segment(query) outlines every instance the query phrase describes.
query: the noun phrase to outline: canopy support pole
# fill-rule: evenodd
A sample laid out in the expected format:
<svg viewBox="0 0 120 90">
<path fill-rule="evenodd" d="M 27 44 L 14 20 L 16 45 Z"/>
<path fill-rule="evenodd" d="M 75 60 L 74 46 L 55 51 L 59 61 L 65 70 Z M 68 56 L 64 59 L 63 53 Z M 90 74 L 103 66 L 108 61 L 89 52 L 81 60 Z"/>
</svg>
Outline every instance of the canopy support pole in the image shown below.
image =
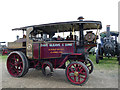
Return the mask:
<svg viewBox="0 0 120 90">
<path fill-rule="evenodd" d="M 100 25 L 97 25 L 97 29 L 94 42 L 96 43 L 97 35 L 99 28 Z"/>
<path fill-rule="evenodd" d="M 75 40 L 75 35 L 74 26 L 73 24 L 72 29 L 73 40 Z"/>
<path fill-rule="evenodd" d="M 83 23 L 79 24 L 79 33 L 80 31 L 79 35 L 80 37 L 79 38 L 79 42 L 80 46 L 84 46 L 84 37 L 83 28 L 83 24 L 81 24 Z"/>
</svg>

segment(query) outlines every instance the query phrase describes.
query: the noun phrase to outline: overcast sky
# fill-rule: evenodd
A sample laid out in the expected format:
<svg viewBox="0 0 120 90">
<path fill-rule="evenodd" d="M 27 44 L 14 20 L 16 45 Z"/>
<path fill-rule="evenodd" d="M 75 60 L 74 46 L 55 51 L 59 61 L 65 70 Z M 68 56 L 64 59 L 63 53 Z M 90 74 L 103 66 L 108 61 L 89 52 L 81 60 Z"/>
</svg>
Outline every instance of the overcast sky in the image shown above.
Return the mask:
<svg viewBox="0 0 120 90">
<path fill-rule="evenodd" d="M 118 1 L 120 0 L 1 0 L 0 5 L 0 32 L 1 30 L 0 37 L 0 43 L 1 41 L 5 41 L 7 42 L 16 40 L 16 35 L 19 35 L 23 33 L 19 31 L 12 31 L 11 29 L 15 28 L 22 27 L 30 25 L 34 25 L 41 24 L 58 22 L 71 21 L 76 21 L 79 16 L 83 16 L 85 19 L 86 20 L 94 20 L 101 21 L 103 26 L 102 30 L 105 31 L 106 29 L 106 25 L 111 25 L 111 30 L 119 31 L 118 30 Z"/>
</svg>

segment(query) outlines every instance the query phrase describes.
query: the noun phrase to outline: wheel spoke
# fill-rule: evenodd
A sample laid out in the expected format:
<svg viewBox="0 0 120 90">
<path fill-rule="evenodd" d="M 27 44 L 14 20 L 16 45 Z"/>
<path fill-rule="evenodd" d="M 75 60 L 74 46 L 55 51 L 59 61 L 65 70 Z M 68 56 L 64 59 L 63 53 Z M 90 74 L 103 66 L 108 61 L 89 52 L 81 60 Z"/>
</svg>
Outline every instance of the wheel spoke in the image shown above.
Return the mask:
<svg viewBox="0 0 120 90">
<path fill-rule="evenodd" d="M 78 67 L 75 67 L 75 71 L 77 71 Z"/>
<path fill-rule="evenodd" d="M 72 67 L 69 69 L 72 71 L 74 71 Z"/>
<path fill-rule="evenodd" d="M 10 62 L 11 65 L 14 66 L 16 65 Z"/>
<path fill-rule="evenodd" d="M 20 74 L 22 71 L 22 69 L 20 69 Z"/>
<path fill-rule="evenodd" d="M 76 67 L 73 63 L 74 68 L 76 68 Z"/>
<path fill-rule="evenodd" d="M 76 68 L 75 67 L 76 71 L 78 71 L 79 67 L 78 64 Z"/>
<path fill-rule="evenodd" d="M 80 74 L 85 75 L 85 73 L 81 72 L 80 73 Z"/>
<path fill-rule="evenodd" d="M 88 67 L 87 67 L 89 71 L 89 73 L 91 69 Z"/>
<path fill-rule="evenodd" d="M 17 56 L 17 59 L 20 60 L 20 58 L 21 57 Z"/>
<path fill-rule="evenodd" d="M 20 72 L 21 70 L 20 74 L 21 73 L 23 69 L 20 64 Z"/>
<path fill-rule="evenodd" d="M 11 66 L 10 69 L 15 69 L 15 66 Z"/>
<path fill-rule="evenodd" d="M 17 72 L 15 68 L 13 68 L 13 67 L 9 69 L 14 75 L 16 72 Z"/>
<path fill-rule="evenodd" d="M 85 77 L 80 76 L 80 78 L 85 79 Z"/>
<path fill-rule="evenodd" d="M 15 69 L 14 68 L 9 70 L 12 71 L 10 72 L 15 73 Z"/>
<path fill-rule="evenodd" d="M 77 70 L 78 72 L 79 66 L 77 63 L 76 66 L 74 65 L 76 72 Z"/>
<path fill-rule="evenodd" d="M 15 59 L 15 54 L 13 57 L 14 61 Z"/>
<path fill-rule="evenodd" d="M 76 76 L 74 76 L 74 80 L 76 83 Z"/>
<path fill-rule="evenodd" d="M 16 62 L 17 61 L 15 56 L 16 56 L 15 54 L 13 58 Z"/>
<path fill-rule="evenodd" d="M 79 66 L 79 70 L 81 70 L 82 66 Z"/>
<path fill-rule="evenodd" d="M 17 64 L 20 65 L 23 63 L 23 62 L 22 61 Z"/>
<path fill-rule="evenodd" d="M 78 82 L 80 82 L 80 76 L 78 76 Z"/>
<path fill-rule="evenodd" d="M 11 68 L 9 68 L 10 71 L 14 69 L 12 66 Z"/>
<path fill-rule="evenodd" d="M 75 75 L 71 76 L 69 77 L 75 77 L 73 76 Z"/>
<path fill-rule="evenodd" d="M 24 63 L 22 62 L 22 61 L 18 63 L 20 64 Z"/>
<path fill-rule="evenodd" d="M 17 75 L 19 75 L 19 71 L 17 70 L 16 69 Z"/>
<path fill-rule="evenodd" d="M 20 68 L 23 69 L 23 68 L 20 64 Z"/>
<path fill-rule="evenodd" d="M 90 65 L 88 66 L 86 67 L 88 67 L 92 66 Z"/>
<path fill-rule="evenodd" d="M 80 72 L 80 74 L 83 70 L 83 68 L 79 68 Z"/>
<path fill-rule="evenodd" d="M 18 70 L 18 66 L 15 70 L 17 72 L 17 76 L 19 74 Z"/>
<path fill-rule="evenodd" d="M 72 71 L 67 74 L 73 73 L 75 72 L 73 71 Z"/>
<path fill-rule="evenodd" d="M 77 73 L 85 75 L 85 73 L 83 73 L 83 69 L 82 69 Z"/>
</svg>

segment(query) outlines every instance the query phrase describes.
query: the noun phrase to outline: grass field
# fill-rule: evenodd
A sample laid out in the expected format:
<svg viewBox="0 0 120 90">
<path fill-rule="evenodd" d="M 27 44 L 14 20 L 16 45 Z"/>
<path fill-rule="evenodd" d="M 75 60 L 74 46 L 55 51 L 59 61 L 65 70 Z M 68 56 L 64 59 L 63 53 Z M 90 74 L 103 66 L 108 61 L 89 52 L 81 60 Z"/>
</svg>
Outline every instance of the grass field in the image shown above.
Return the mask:
<svg viewBox="0 0 120 90">
<path fill-rule="evenodd" d="M 95 54 L 93 57 L 93 55 L 89 55 L 89 57 L 92 61 L 94 65 L 94 69 L 106 69 L 113 70 L 117 68 L 118 68 L 118 63 L 117 58 L 110 58 L 108 59 L 109 58 L 104 58 L 104 59 L 99 61 L 99 64 L 96 64 L 96 60 L 95 62 L 96 58 Z M 0 62 L 2 59 L 2 62 L 6 61 L 7 57 L 5 54 L 5 56 L 1 56 L 0 54 Z M 119 66 L 120 68 L 120 65 Z"/>
<path fill-rule="evenodd" d="M 99 64 L 96 64 L 96 56 L 95 55 L 93 56 L 94 55 L 89 55 L 89 58 L 93 61 L 94 65 L 96 68 L 107 69 L 111 69 L 112 70 L 118 68 L 118 63 L 117 58 L 109 58 L 109 59 L 106 57 L 102 60 L 99 61 Z M 120 65 L 119 64 L 119 66 L 120 66 Z"/>
<path fill-rule="evenodd" d="M 4 62 L 5 60 L 6 62 L 7 56 L 7 55 L 4 56 L 0 55 L 0 61 Z"/>
</svg>

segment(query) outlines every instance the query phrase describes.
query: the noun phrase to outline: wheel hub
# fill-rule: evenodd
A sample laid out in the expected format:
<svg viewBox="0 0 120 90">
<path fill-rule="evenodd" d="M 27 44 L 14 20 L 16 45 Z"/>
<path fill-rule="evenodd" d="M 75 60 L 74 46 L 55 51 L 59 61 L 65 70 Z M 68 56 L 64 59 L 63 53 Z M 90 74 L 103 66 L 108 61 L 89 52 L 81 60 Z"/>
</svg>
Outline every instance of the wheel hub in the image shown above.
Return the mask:
<svg viewBox="0 0 120 90">
<path fill-rule="evenodd" d="M 78 76 L 79 73 L 76 71 L 74 72 L 74 76 Z"/>
</svg>

